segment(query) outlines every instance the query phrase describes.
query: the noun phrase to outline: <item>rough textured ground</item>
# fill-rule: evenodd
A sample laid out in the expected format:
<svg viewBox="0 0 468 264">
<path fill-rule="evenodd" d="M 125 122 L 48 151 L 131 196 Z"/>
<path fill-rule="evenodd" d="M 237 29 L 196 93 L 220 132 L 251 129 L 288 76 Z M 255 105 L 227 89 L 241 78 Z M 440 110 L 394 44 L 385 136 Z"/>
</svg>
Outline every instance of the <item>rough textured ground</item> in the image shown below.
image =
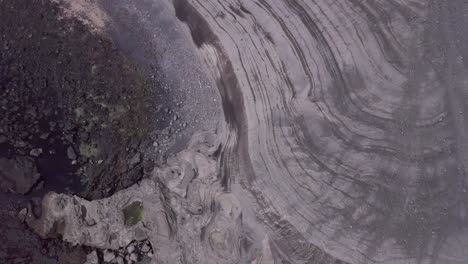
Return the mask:
<svg viewBox="0 0 468 264">
<path fill-rule="evenodd" d="M 67 188 L 76 192 L 81 191 L 80 180 L 85 189 L 82 194 L 89 197 L 101 197 L 109 194 L 116 190 L 130 185 L 142 176 L 142 142 L 150 130 L 154 129 L 156 123 L 152 117 L 156 111 L 154 93 L 137 70 L 110 41 L 94 34 L 77 19 L 62 18 L 60 9 L 47 1 L 3 1 L 1 11 L 2 52 L 0 58 L 2 107 L 1 126 L 2 147 L 1 156 L 5 163 L 20 156 L 30 156 L 41 177 L 47 190 L 62 191 Z M 15 163 L 31 163 L 24 159 Z M 2 174 L 13 174 L 11 169 Z"/>
<path fill-rule="evenodd" d="M 199 44 L 200 53 L 218 63 L 210 66 L 215 71 L 228 64 L 221 73 L 237 81 L 224 89 L 223 105 L 231 105 L 225 114 L 231 117 L 231 135 L 237 138 L 236 144 L 224 154 L 233 157 L 223 167 L 231 172 L 229 189 L 243 197 L 249 197 L 244 204 L 255 206 L 255 216 L 267 227 L 274 256 L 278 263 L 330 263 L 335 258 L 355 263 L 466 263 L 468 238 L 467 227 L 467 113 L 467 59 L 466 1 L 438 1 L 422 0 L 390 1 L 370 0 L 360 1 L 244 0 L 222 1 L 200 0 L 177 0 L 178 17 L 190 27 L 194 42 Z"/>
<path fill-rule="evenodd" d="M 161 110 L 156 118 L 159 123 L 157 127 L 163 131 L 153 138 L 160 145 L 160 149 L 165 156 L 177 153 L 186 147 L 195 132 L 201 130 L 216 130 L 219 124 L 222 113 L 220 106 L 220 97 L 215 82 L 215 77 L 206 74 L 205 68 L 201 60 L 194 51 L 194 46 L 187 28 L 179 23 L 175 16 L 172 3 L 168 1 L 140 0 L 142 1 L 123 0 L 116 4 L 113 0 L 97 1 L 109 21 L 103 31 L 131 60 L 137 64 L 148 77 L 161 83 L 160 96 L 158 100 Z"/>
<path fill-rule="evenodd" d="M 2 223 L 0 231 L 4 239 L 0 247 L 0 263 L 38 263 L 80 261 L 74 254 L 67 253 L 65 245 L 57 244 L 53 241 L 42 241 L 26 228 L 17 216 L 18 210 L 27 205 L 26 199 L 35 200 L 47 191 L 70 192 L 89 198 L 98 198 L 110 195 L 117 190 L 130 186 L 144 176 L 144 162 L 149 160 L 148 156 L 157 156 L 157 150 L 147 135 L 157 127 L 157 96 L 158 84 L 153 81 L 146 81 L 142 74 L 110 40 L 98 35 L 76 18 L 65 15 L 59 6 L 49 1 L 0 1 L 0 190 L 2 194 Z M 47 249 L 57 250 L 57 254 L 49 254 Z M 152 155 L 145 155 L 149 147 Z M 27 196 L 22 198 L 16 194 L 23 194 Z"/>
<path fill-rule="evenodd" d="M 33 215 L 28 216 L 26 222 L 45 238 L 59 235 L 62 239 L 75 245 L 86 245 L 101 249 L 117 250 L 125 247 L 133 241 L 149 240 L 153 246 L 152 263 L 203 263 L 207 264 L 236 263 L 241 262 L 240 245 L 242 216 L 238 200 L 231 194 L 225 192 L 217 177 L 217 163 L 213 155 L 220 145 L 216 137 L 209 133 L 195 135 L 186 149 L 170 159 L 167 165 L 154 171 L 150 179 L 146 179 L 131 187 L 102 200 L 87 201 L 79 197 L 53 193 L 46 195 L 43 200 L 43 213 L 37 221 Z M 109 260 L 109 262 L 118 262 L 119 257 Z"/>
<path fill-rule="evenodd" d="M 186 146 L 193 130 L 215 127 L 219 113 L 217 94 L 192 51 L 189 36 L 179 31 L 166 31 L 164 23 L 175 25 L 176 18 L 168 12 L 161 14 L 151 11 L 151 19 L 142 17 L 142 13 L 172 6 L 141 1 L 136 4 L 132 1 L 115 6 L 110 3 L 99 7 L 92 1 L 38 1 L 0 1 L 1 24 L 0 85 L 2 114 L 0 118 L 0 189 L 5 192 L 4 207 L 4 225 L 0 225 L 0 232 L 5 239 L 0 249 L 0 262 L 39 263 L 76 261 L 81 264 L 84 259 L 74 255 L 84 251 L 75 247 L 70 254 L 66 244 L 55 243 L 55 240 L 41 240 L 27 229 L 17 215 L 20 209 L 30 207 L 27 213 L 41 216 L 40 206 L 28 207 L 28 198 L 37 204 L 41 196 L 48 191 L 72 193 L 91 199 L 105 197 L 140 180 L 171 153 Z M 144 243 L 135 243 L 142 253 Z M 111 18 L 118 22 L 105 27 Z M 102 251 L 97 255 L 101 261 L 105 259 Z M 109 9 L 109 15 L 101 11 L 100 7 Z M 25 194 L 25 199 L 13 193 Z M 142 29 L 135 33 L 134 28 Z M 117 255 L 125 252 L 115 251 Z"/>
<path fill-rule="evenodd" d="M 103 29 L 124 50 L 150 74 L 151 60 L 145 50 L 152 50 L 167 60 L 163 67 L 171 67 L 172 79 L 176 80 L 175 95 L 184 95 L 185 102 L 201 99 L 182 89 L 177 77 L 177 68 L 187 77 L 191 93 L 203 72 L 186 76 L 182 58 L 194 58 L 194 51 L 204 64 L 188 62 L 203 69 L 219 89 L 225 122 L 217 132 L 216 148 L 199 159 L 186 159 L 187 149 L 154 172 L 153 178 L 109 198 L 115 200 L 118 208 L 128 205 L 119 198 L 140 199 L 147 193 L 139 189 L 158 184 L 151 192 L 160 196 L 148 198 L 155 205 L 141 223 L 161 223 L 146 230 L 154 251 L 153 263 L 306 263 L 463 264 L 468 257 L 466 172 L 468 168 L 467 63 L 466 1 L 409 0 L 317 1 L 295 0 L 175 0 L 145 1 L 136 2 L 124 1 L 113 6 L 105 0 L 99 6 L 108 19 Z M 63 198 L 45 200 L 43 217 L 30 223 L 42 223 L 42 227 L 55 223 L 66 223 L 58 229 L 38 228 L 39 233 L 52 230 L 72 241 L 89 228 L 82 224 L 83 216 L 76 208 L 96 208 L 96 237 L 78 243 L 112 249 L 116 247 L 93 239 L 112 236 L 106 229 L 122 225 L 124 214 L 112 212 L 99 200 L 90 202 L 80 199 L 73 205 L 71 196 L 58 196 Z M 154 45 L 154 36 L 177 36 L 177 45 Z M 205 105 L 210 109 L 212 93 L 203 93 Z M 126 235 L 137 227 L 119 228 L 118 235 Z M 75 213 L 61 215 L 62 205 Z M 200 204 L 201 212 L 190 207 L 192 203 Z M 88 264 L 100 256 L 89 254 Z M 210 122 L 202 122 L 208 129 L 215 130 Z M 223 210 L 233 205 L 240 210 Z M 199 113 L 194 105 L 190 105 L 193 113 Z M 200 85 L 202 91 L 209 91 L 206 85 Z"/>
<path fill-rule="evenodd" d="M 18 216 L 18 212 L 24 208 L 28 207 L 28 201 L 24 196 L 7 194 L 0 193 L 0 236 L 3 242 L 0 246 L 0 259 L 1 263 L 24 264 L 82 264 L 86 259 L 86 249 L 82 247 L 74 247 L 57 239 L 42 239 L 26 226 L 22 221 L 26 216 L 25 214 Z M 39 213 L 36 209 L 35 212 L 31 212 L 32 216 Z"/>
</svg>

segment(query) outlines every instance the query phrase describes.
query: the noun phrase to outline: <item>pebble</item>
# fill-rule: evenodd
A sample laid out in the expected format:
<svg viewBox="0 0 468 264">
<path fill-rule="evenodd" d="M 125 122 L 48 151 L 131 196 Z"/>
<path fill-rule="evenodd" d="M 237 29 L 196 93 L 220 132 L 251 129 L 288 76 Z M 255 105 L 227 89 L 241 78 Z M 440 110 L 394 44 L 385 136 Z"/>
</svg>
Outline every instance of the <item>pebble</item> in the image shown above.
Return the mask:
<svg viewBox="0 0 468 264">
<path fill-rule="evenodd" d="M 136 248 L 132 245 L 131 245 L 127 247 L 127 252 L 129 253 L 133 253 L 135 249 Z"/>
<path fill-rule="evenodd" d="M 148 253 L 150 251 L 150 247 L 146 244 L 142 246 L 141 251 L 144 253 Z"/>
<path fill-rule="evenodd" d="M 18 217 L 23 223 L 26 219 L 26 215 L 27 217 L 28 209 L 26 208 L 24 208 L 20 210 L 18 214 Z"/>
<path fill-rule="evenodd" d="M 105 262 L 110 262 L 115 259 L 115 255 L 112 251 L 106 250 L 105 250 L 103 254 L 103 258 Z"/>
<path fill-rule="evenodd" d="M 26 147 L 27 143 L 26 145 L 26 142 L 22 141 L 17 141 L 14 143 L 14 147 L 20 148 L 25 147 Z"/>
<path fill-rule="evenodd" d="M 32 156 L 39 157 L 42 153 L 42 149 L 40 148 L 34 148 L 36 149 L 32 149 L 30 152 L 31 157 Z"/>
<path fill-rule="evenodd" d="M 133 252 L 130 256 L 130 260 L 134 262 L 137 262 L 138 260 L 138 258 L 136 254 L 134 253 Z"/>
<path fill-rule="evenodd" d="M 87 259 L 86 263 L 91 264 L 98 264 L 98 256 L 96 251 L 94 251 L 92 252 L 87 255 Z"/>
<path fill-rule="evenodd" d="M 69 146 L 67 149 L 67 155 L 70 160 L 76 160 L 77 156 L 73 148 L 74 147 Z"/>
<path fill-rule="evenodd" d="M 119 256 L 115 258 L 114 263 L 120 264 L 124 264 L 124 259 L 121 257 Z"/>
<path fill-rule="evenodd" d="M 44 133 L 40 135 L 40 139 L 44 140 L 47 139 L 50 133 Z"/>
</svg>

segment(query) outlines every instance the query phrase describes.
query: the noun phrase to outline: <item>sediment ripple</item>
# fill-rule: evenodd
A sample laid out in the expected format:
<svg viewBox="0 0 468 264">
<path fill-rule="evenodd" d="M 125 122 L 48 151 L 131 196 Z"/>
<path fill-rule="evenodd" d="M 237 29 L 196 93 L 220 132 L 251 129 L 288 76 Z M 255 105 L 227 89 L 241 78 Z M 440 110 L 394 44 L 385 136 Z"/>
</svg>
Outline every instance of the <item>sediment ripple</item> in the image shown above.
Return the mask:
<svg viewBox="0 0 468 264">
<path fill-rule="evenodd" d="M 467 73 L 468 33 L 466 13 L 467 1 L 395 0 L 330 1 L 306 0 L 175 0 L 176 16 L 190 28 L 194 41 L 206 63 L 207 69 L 216 79 L 222 96 L 227 125 L 224 134 L 225 142 L 221 161 L 225 188 L 239 196 L 245 212 L 243 221 L 247 229 L 260 224 L 266 231 L 252 231 L 249 247 L 257 247 L 255 263 L 336 263 L 342 261 L 352 263 L 464 263 L 468 258 L 467 208 L 466 175 L 468 167 Z"/>
</svg>

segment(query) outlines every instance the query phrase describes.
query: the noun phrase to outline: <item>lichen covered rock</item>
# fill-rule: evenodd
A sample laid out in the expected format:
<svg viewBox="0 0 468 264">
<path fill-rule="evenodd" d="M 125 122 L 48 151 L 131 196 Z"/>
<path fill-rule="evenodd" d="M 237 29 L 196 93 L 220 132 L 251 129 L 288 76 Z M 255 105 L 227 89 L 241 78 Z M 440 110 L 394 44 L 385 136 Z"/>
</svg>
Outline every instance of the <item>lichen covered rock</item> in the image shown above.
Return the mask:
<svg viewBox="0 0 468 264">
<path fill-rule="evenodd" d="M 135 201 L 130 204 L 123 209 L 124 219 L 125 225 L 130 226 L 136 225 L 139 222 L 143 219 L 143 212 L 144 208 L 143 207 L 143 203 L 139 201 Z"/>
</svg>

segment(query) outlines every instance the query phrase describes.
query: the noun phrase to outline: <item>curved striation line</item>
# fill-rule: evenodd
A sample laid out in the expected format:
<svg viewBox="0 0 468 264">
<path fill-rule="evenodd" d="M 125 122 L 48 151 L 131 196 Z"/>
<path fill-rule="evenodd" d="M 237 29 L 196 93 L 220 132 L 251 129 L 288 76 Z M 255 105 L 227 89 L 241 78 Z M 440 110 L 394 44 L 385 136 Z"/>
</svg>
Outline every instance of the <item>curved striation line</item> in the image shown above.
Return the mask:
<svg viewBox="0 0 468 264">
<path fill-rule="evenodd" d="M 254 213 L 243 218 L 245 229 L 260 224 L 266 228 L 268 234 L 249 234 L 264 241 L 257 254 L 249 263 L 268 263 L 267 255 L 278 263 L 372 263 L 398 264 L 423 263 L 466 263 L 468 238 L 466 170 L 468 165 L 467 64 L 466 57 L 468 42 L 463 26 L 463 8 L 468 8 L 466 1 L 404 0 L 327 1 L 309 0 L 175 0 L 176 15 L 191 28 L 192 36 L 211 73 L 217 78 L 227 122 L 221 167 L 225 188 L 244 200 L 243 209 Z"/>
</svg>

